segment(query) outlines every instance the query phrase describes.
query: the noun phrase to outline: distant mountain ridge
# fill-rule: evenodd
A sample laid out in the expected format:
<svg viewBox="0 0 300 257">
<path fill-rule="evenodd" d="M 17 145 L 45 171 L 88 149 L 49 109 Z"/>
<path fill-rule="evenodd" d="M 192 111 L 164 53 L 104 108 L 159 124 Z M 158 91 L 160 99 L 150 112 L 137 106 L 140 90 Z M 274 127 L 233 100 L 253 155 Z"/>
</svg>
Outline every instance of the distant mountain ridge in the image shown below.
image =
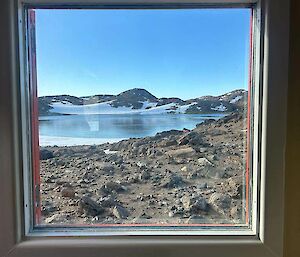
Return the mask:
<svg viewBox="0 0 300 257">
<path fill-rule="evenodd" d="M 245 108 L 247 101 L 247 91 L 242 89 L 235 90 L 219 96 L 202 96 L 194 99 L 184 100 L 176 97 L 166 98 L 168 97 L 158 98 L 146 90 L 141 88 L 136 88 L 127 90 L 117 95 L 97 95 L 81 97 L 66 95 L 44 96 L 38 98 L 40 116 L 63 114 L 136 114 L 134 113 L 143 114 L 176 113 L 194 114 L 234 112 L 241 111 Z"/>
</svg>

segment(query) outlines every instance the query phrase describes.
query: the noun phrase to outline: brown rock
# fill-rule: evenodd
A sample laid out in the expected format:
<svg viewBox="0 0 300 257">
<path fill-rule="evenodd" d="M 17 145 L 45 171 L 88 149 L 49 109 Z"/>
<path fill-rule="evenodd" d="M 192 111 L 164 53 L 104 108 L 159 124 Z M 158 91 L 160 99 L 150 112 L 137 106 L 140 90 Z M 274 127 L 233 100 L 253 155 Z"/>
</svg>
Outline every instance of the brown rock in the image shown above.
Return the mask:
<svg viewBox="0 0 300 257">
<path fill-rule="evenodd" d="M 175 157 L 175 158 L 177 157 L 186 158 L 190 157 L 196 153 L 196 151 L 191 147 L 185 147 L 187 148 L 182 148 L 174 150 L 167 151 L 165 154 L 171 157 Z"/>
<path fill-rule="evenodd" d="M 66 187 L 62 189 L 61 192 L 62 196 L 65 197 L 74 198 L 75 196 L 75 192 L 73 188 L 69 187 Z"/>
<path fill-rule="evenodd" d="M 82 212 L 89 216 L 95 216 L 99 214 L 102 214 L 105 210 L 102 206 L 89 197 L 85 196 L 79 201 L 79 208 L 80 212 Z"/>
</svg>

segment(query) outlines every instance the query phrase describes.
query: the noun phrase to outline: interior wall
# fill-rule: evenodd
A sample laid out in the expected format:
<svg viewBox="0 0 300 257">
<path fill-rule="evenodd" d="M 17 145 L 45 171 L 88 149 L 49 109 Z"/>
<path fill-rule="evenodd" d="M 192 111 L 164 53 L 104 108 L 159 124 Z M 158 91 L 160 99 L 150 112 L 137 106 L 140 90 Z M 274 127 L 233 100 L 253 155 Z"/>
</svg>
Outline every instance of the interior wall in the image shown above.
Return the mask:
<svg viewBox="0 0 300 257">
<path fill-rule="evenodd" d="M 285 181 L 286 185 L 285 206 L 285 257 L 300 257 L 300 163 L 300 154 L 299 156 L 300 139 L 299 135 L 300 131 L 300 79 L 300 0 L 291 0 L 290 44 L 290 55 L 288 103 L 287 137 L 286 166 L 286 172 Z M 5 49 L 9 49 L 10 41 L 10 32 L 2 28 L 6 26 L 2 26 L 0 41 L 0 81 L 10 81 L 9 77 L 9 66 L 5 61 L 10 53 Z M 0 112 L 1 116 L 8 114 L 10 105 L 9 100 L 9 93 L 3 85 L 0 85 L 0 94 L 1 98 L 0 105 Z M 0 131 L 1 144 L 12 145 L 5 142 L 11 138 L 7 124 L 1 124 Z M 9 1 L 2 1 L 0 11 L 0 24 L 6 24 L 9 13 L 6 11 L 10 9 L 6 5 Z M 0 154 L 1 171 L 7 170 L 11 170 L 12 163 L 5 159 L 5 154 L 13 149 L 6 149 L 6 153 L 2 152 Z M 12 231 L 2 228 L 8 234 L 0 233 L 0 242 L 6 242 L 4 237 L 6 234 L 6 240 Z M 7 194 L 9 197 L 12 193 L 9 189 L 9 184 L 6 188 L 0 188 L 1 194 Z M 7 209 L 13 207 L 6 204 L 8 203 L 2 203 L 7 207 L 0 210 L 0 217 L 4 217 Z"/>
<path fill-rule="evenodd" d="M 300 60 L 300 0 L 291 0 L 290 4 L 291 10 L 290 15 L 290 49 L 289 72 L 288 104 L 287 136 L 286 161 L 286 169 L 285 182 L 286 186 L 285 205 L 285 257 L 300 257 L 300 153 L 300 135 L 299 137 L 300 129 Z"/>
</svg>

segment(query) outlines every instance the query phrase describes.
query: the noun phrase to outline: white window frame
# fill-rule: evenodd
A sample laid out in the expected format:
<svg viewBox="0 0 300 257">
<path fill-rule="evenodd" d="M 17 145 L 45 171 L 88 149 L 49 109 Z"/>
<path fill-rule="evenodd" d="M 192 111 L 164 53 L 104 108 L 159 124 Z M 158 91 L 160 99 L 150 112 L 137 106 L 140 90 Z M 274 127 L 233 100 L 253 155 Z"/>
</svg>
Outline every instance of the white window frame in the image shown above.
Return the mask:
<svg viewBox="0 0 300 257">
<path fill-rule="evenodd" d="M 92 235 L 96 236 L 103 235 L 257 235 L 257 201 L 258 197 L 257 190 L 257 183 L 259 171 L 258 159 L 259 141 L 260 135 L 258 127 L 258 118 L 262 109 L 259 108 L 260 96 L 260 67 L 259 63 L 260 57 L 260 7 L 256 5 L 246 3 L 214 4 L 204 5 L 201 0 L 200 3 L 186 3 L 183 1 L 180 5 L 172 3 L 163 5 L 159 4 L 132 4 L 130 0 L 125 2 L 128 4 L 104 5 L 98 0 L 99 5 L 73 5 L 69 8 L 103 9 L 128 8 L 132 9 L 139 8 L 143 9 L 154 8 L 164 8 L 168 9 L 173 8 L 217 8 L 222 7 L 229 8 L 247 8 L 251 12 L 251 28 L 248 29 L 251 34 L 249 44 L 250 46 L 251 64 L 250 85 L 255 85 L 250 91 L 251 103 L 250 111 L 251 117 L 250 134 L 251 140 L 247 158 L 251 169 L 248 176 L 251 182 L 248 186 L 247 193 L 251 196 L 246 200 L 250 206 L 247 210 L 250 219 L 244 224 L 225 224 L 190 226 L 151 226 L 110 226 L 94 226 L 82 228 L 75 226 L 71 228 L 73 235 Z M 61 4 L 52 4 L 48 2 L 44 4 L 31 4 L 32 0 L 25 0 L 26 2 L 19 18 L 20 23 L 19 30 L 20 52 L 23 57 L 21 61 L 21 79 L 24 90 L 21 96 L 22 105 L 21 105 L 23 129 L 22 133 L 23 153 L 23 171 L 24 181 L 25 217 L 25 234 L 33 236 L 56 236 L 70 234 L 70 227 L 56 226 L 35 226 L 36 209 L 39 209 L 40 199 L 39 184 L 34 184 L 37 175 L 35 169 L 35 155 L 30 153 L 36 153 L 36 142 L 34 142 L 36 136 L 31 122 L 36 119 L 33 109 L 33 104 L 36 100 L 36 77 L 29 74 L 36 74 L 36 64 L 32 62 L 36 54 L 35 43 L 35 29 L 29 25 L 29 11 L 41 8 L 53 8 L 54 11 L 58 8 L 68 8 L 68 6 Z M 252 37 L 258 40 L 252 43 Z"/>
<path fill-rule="evenodd" d="M 261 84 L 260 91 L 255 93 L 263 96 L 263 101 L 259 102 L 261 110 L 260 115 L 255 116 L 262 136 L 254 142 L 261 145 L 259 154 L 255 160 L 260 170 L 260 182 L 258 204 L 258 229 L 256 234 L 218 234 L 187 235 L 183 233 L 175 235 L 154 235 L 150 233 L 146 235 L 115 235 L 106 236 L 90 233 L 75 233 L 70 230 L 64 233 L 44 234 L 35 234 L 31 232 L 25 221 L 28 204 L 24 198 L 25 193 L 30 191 L 23 182 L 28 180 L 24 167 L 28 166 L 26 155 L 26 139 L 29 132 L 24 129 L 24 114 L 26 102 L 24 98 L 26 91 L 23 86 L 26 80 L 24 62 L 23 36 L 25 32 L 23 28 L 23 3 L 47 5 L 51 4 L 82 5 L 106 4 L 110 5 L 143 4 L 195 4 L 229 6 L 239 4 L 243 6 L 257 2 L 253 0 L 127 0 L 85 0 L 3 0 L 1 4 L 0 27 L 2 36 L 8 40 L 0 41 L 0 53 L 4 53 L 0 60 L 6 65 L 1 66 L 0 81 L 0 97 L 1 111 L 0 122 L 1 126 L 0 165 L 1 176 L 0 183 L 0 200 L 2 204 L 0 212 L 0 256 L 35 256 L 44 257 L 58 254 L 65 257 L 72 256 L 139 256 L 143 254 L 157 256 L 190 256 L 201 255 L 210 257 L 217 256 L 256 256 L 260 257 L 277 256 L 283 256 L 283 215 L 284 183 L 284 164 L 286 117 L 288 72 L 288 45 L 289 1 L 285 0 L 262 0 L 258 2 L 261 13 L 261 37 L 257 37 L 261 45 L 261 50 L 256 57 L 260 62 L 260 69 L 256 71 L 256 76 L 260 77 Z"/>
</svg>

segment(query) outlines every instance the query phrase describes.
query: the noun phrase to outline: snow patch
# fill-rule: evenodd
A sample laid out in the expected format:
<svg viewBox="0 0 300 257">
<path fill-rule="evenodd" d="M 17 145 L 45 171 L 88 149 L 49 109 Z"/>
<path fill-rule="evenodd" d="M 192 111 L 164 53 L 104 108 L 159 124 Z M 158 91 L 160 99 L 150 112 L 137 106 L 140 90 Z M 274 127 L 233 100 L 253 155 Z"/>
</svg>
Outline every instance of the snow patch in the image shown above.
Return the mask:
<svg viewBox="0 0 300 257">
<path fill-rule="evenodd" d="M 192 106 L 197 104 L 197 102 L 193 102 L 193 103 L 185 105 L 179 106 L 176 111 L 176 113 L 185 113 L 187 110 L 188 109 Z"/>
<path fill-rule="evenodd" d="M 134 111 L 136 111 L 129 107 L 119 107 L 115 108 L 110 105 L 111 101 L 106 102 L 84 105 L 72 105 L 74 104 L 66 105 L 59 102 L 51 104 L 52 109 L 49 111 L 51 112 L 63 114 L 125 114 Z"/>
<path fill-rule="evenodd" d="M 70 105 L 74 105 L 72 103 L 66 100 L 61 100 L 53 99 L 52 102 L 52 104 L 57 104 Z"/>
<path fill-rule="evenodd" d="M 117 151 L 112 151 L 108 149 L 104 150 L 105 154 L 114 154 L 119 152 Z"/>
<path fill-rule="evenodd" d="M 235 98 L 230 101 L 230 103 L 235 103 L 241 99 L 243 97 L 241 96 L 236 96 Z"/>
<path fill-rule="evenodd" d="M 172 111 L 172 106 L 173 108 L 177 106 L 177 105 L 173 103 L 169 103 L 171 104 L 168 104 L 160 106 L 153 107 L 149 109 L 146 109 L 139 113 L 144 114 L 159 114 L 168 113 Z"/>
<path fill-rule="evenodd" d="M 146 109 L 147 108 L 148 109 L 154 107 L 158 106 L 157 105 L 157 103 L 146 101 L 142 102 L 142 101 L 139 102 L 143 104 L 142 109 Z"/>
<path fill-rule="evenodd" d="M 93 104 L 83 105 L 79 105 L 67 104 L 60 102 L 55 102 L 51 104 L 52 110 L 51 108 L 50 112 L 62 114 L 72 114 L 78 115 L 83 114 L 81 115 L 92 114 L 160 114 L 173 112 L 178 113 L 185 113 L 188 108 L 193 105 L 198 103 L 194 102 L 190 104 L 180 106 L 180 105 L 176 103 L 172 103 L 160 106 L 157 106 L 157 103 L 147 101 L 141 102 L 143 105 L 141 109 L 132 109 L 132 107 L 123 107 L 125 106 L 117 107 L 112 107 L 111 105 L 112 101 L 108 101 L 106 102 Z"/>
<path fill-rule="evenodd" d="M 223 103 L 219 104 L 221 105 L 215 107 L 211 107 L 211 110 L 220 111 L 224 112 L 225 111 L 227 110 L 226 106 L 223 105 Z"/>
</svg>

